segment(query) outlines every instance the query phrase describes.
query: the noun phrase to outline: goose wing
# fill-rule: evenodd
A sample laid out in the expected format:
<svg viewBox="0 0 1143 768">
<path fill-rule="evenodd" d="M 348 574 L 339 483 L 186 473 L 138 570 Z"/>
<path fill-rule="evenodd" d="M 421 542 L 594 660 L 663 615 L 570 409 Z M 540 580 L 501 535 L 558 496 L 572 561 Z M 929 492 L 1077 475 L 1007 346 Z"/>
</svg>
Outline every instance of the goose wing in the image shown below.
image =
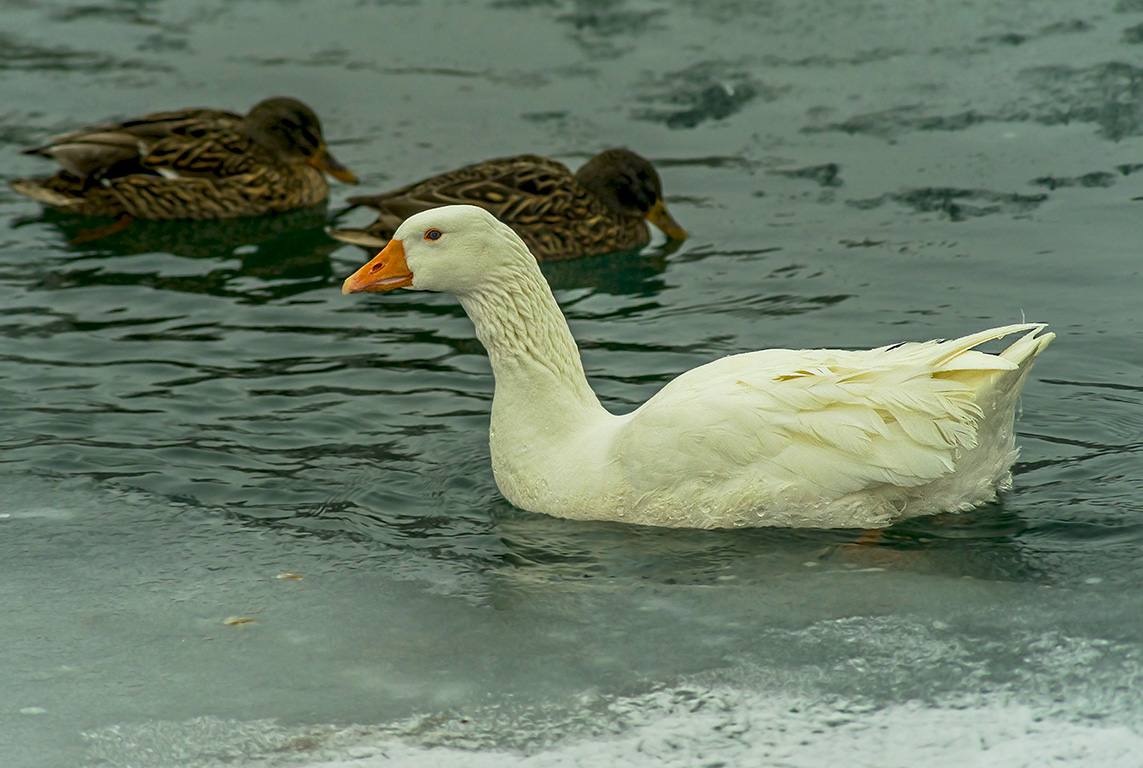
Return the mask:
<svg viewBox="0 0 1143 768">
<path fill-rule="evenodd" d="M 952 472 L 958 454 L 975 446 L 982 407 L 979 398 L 992 380 L 1020 367 L 1013 360 L 972 349 L 987 340 L 1022 331 L 1035 332 L 1041 325 L 1008 326 L 950 341 L 910 343 L 857 352 L 838 350 L 770 350 L 727 357 L 677 377 L 629 418 L 617 438 L 617 453 L 635 491 L 682 483 L 711 483 L 763 477 L 776 495 L 789 488 L 830 498 L 884 484 L 905 487 L 922 485 Z"/>
</svg>

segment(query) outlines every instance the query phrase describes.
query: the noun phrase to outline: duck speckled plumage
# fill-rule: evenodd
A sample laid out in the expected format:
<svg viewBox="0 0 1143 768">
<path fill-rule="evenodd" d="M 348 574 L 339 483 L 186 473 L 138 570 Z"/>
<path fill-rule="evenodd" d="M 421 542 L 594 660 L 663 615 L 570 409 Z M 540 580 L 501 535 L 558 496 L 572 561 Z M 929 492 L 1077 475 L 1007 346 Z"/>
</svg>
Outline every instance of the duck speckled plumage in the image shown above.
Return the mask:
<svg viewBox="0 0 1143 768">
<path fill-rule="evenodd" d="M 316 114 L 302 102 L 283 96 L 260 101 L 245 116 L 220 109 L 194 108 L 149 114 L 118 123 L 95 125 L 53 138 L 43 145 L 23 152 L 55 160 L 62 167 L 53 177 L 21 178 L 9 182 L 16 191 L 63 212 L 93 216 L 125 216 L 153 220 L 225 218 L 255 216 L 311 206 L 323 202 L 329 194 L 324 172 L 346 183 L 356 183 L 357 178 L 328 152 Z"/>
<path fill-rule="evenodd" d="M 532 154 L 488 160 L 440 174 L 393 191 L 371 196 L 350 197 L 348 203 L 378 210 L 378 219 L 367 228 L 332 230 L 331 236 L 375 251 L 386 244 L 402 221 L 418 212 L 450 204 L 471 204 L 485 209 L 517 231 L 538 261 L 562 260 L 642 247 L 650 241 L 649 220 L 673 240 L 685 239 L 686 233 L 668 212 L 662 198 L 662 186 L 658 173 L 649 161 L 628 149 L 612 148 L 592 157 L 575 173 L 557 161 Z"/>
</svg>

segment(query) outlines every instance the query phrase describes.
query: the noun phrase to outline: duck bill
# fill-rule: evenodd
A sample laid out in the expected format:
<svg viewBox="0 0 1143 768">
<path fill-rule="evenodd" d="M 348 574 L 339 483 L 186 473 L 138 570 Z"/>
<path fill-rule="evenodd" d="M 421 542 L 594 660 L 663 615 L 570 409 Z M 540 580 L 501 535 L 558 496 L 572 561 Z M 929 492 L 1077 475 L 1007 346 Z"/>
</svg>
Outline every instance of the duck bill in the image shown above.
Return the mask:
<svg viewBox="0 0 1143 768">
<path fill-rule="evenodd" d="M 334 178 L 346 184 L 358 184 L 358 179 L 355 174 L 333 157 L 327 148 L 323 145 L 316 154 L 309 158 L 308 162 L 316 168 L 328 174 Z"/>
<path fill-rule="evenodd" d="M 380 253 L 344 281 L 342 288 L 343 295 L 354 293 L 386 291 L 401 287 L 412 286 L 413 275 L 407 265 L 402 241 L 394 239 L 390 241 Z"/>
<path fill-rule="evenodd" d="M 664 202 L 660 198 L 646 215 L 646 219 L 662 231 L 669 238 L 673 240 L 683 240 L 687 238 L 687 233 L 673 218 L 667 210 Z"/>
</svg>

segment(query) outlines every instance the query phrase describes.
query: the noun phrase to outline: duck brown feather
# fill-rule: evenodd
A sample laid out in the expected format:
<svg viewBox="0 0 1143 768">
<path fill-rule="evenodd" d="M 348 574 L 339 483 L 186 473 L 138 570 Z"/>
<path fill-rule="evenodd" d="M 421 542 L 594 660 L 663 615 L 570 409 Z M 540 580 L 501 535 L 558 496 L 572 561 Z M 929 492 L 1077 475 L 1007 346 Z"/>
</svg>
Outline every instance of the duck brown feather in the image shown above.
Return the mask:
<svg viewBox="0 0 1143 768">
<path fill-rule="evenodd" d="M 278 97 L 260 102 L 245 116 L 224 110 L 197 108 L 153 113 L 118 123 L 98 124 L 52 138 L 46 144 L 23 152 L 55 160 L 62 168 L 52 177 L 15 179 L 10 183 L 16 191 L 65 212 L 96 216 L 128 216 L 147 219 L 203 219 L 254 216 L 312 206 L 325 200 L 329 189 L 322 171 L 353 183 L 357 179 L 328 153 L 316 115 L 298 100 Z"/>
<path fill-rule="evenodd" d="M 651 235 L 646 222 L 650 208 L 662 204 L 660 179 L 649 162 L 628 150 L 611 149 L 592 158 L 575 174 L 558 161 L 533 154 L 492 159 L 443 173 L 389 192 L 349 198 L 348 203 L 376 209 L 378 218 L 366 228 L 332 230 L 333 237 L 369 248 L 382 248 L 402 221 L 418 212 L 446 205 L 467 204 L 484 208 L 516 231 L 539 261 L 561 260 L 638 248 L 648 244 Z M 673 221 L 673 235 L 686 235 Z"/>
</svg>

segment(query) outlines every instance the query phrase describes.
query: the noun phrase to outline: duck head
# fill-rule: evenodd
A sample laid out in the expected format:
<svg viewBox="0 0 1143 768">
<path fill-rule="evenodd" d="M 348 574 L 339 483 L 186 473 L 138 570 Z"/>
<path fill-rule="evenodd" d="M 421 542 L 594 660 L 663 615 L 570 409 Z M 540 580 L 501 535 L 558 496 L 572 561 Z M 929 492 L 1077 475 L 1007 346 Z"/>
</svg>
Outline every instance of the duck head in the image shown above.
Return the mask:
<svg viewBox="0 0 1143 768">
<path fill-rule="evenodd" d="M 671 240 L 684 240 L 688 234 L 670 215 L 663 200 L 661 179 L 651 162 L 628 149 L 614 148 L 600 153 L 586 162 L 575 174 L 578 181 L 613 210 L 621 214 L 643 218 L 655 225 Z"/>
<path fill-rule="evenodd" d="M 296 99 L 285 97 L 274 97 L 265 100 L 254 106 L 243 120 L 243 130 L 256 142 L 285 162 L 305 162 L 345 183 L 355 184 L 359 181 L 352 172 L 333 157 L 326 146 L 318 117 L 307 105 Z"/>
</svg>

